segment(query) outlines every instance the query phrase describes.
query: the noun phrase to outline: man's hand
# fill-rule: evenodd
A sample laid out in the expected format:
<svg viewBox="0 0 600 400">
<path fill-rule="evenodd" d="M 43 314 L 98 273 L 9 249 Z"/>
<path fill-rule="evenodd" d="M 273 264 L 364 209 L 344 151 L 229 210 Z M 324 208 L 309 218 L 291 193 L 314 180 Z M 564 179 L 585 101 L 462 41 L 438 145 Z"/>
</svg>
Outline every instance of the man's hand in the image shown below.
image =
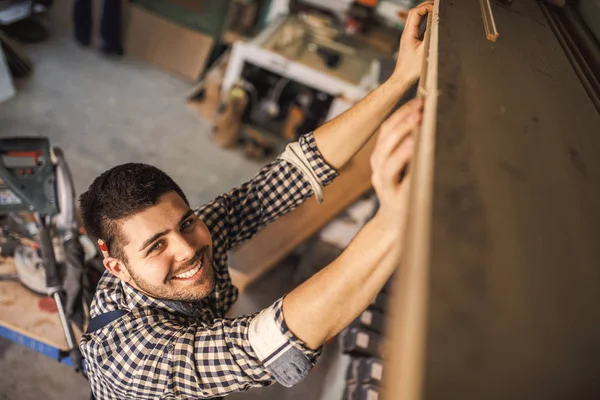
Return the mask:
<svg viewBox="0 0 600 400">
<path fill-rule="evenodd" d="M 423 100 L 412 100 L 399 109 L 382 124 L 376 146 L 371 157 L 372 177 L 372 183 L 380 202 L 380 207 L 377 217 L 388 228 L 395 231 L 402 232 L 404 228 L 404 221 L 406 217 L 410 187 L 409 173 L 402 176 L 403 171 L 408 165 L 413 153 L 414 143 L 411 133 L 421 123 Z"/>
<path fill-rule="evenodd" d="M 401 41 L 399 56 L 395 70 L 390 78 L 353 107 L 317 129 L 314 134 L 315 140 L 321 154 L 327 163 L 335 169 L 340 169 L 364 146 L 405 93 L 419 76 L 423 65 L 424 45 L 418 38 L 420 20 L 433 10 L 433 1 L 427 1 L 410 11 Z"/>
<path fill-rule="evenodd" d="M 433 0 L 429 0 L 410 10 L 401 40 L 399 53 L 394 73 L 394 76 L 399 76 L 404 81 L 413 82 L 419 78 L 421 71 L 423 58 L 425 49 L 423 43 L 419 38 L 419 26 L 422 18 L 426 18 L 427 14 L 433 11 Z"/>
<path fill-rule="evenodd" d="M 338 258 L 286 296 L 283 301 L 283 315 L 288 328 L 309 347 L 315 349 L 336 335 L 363 312 L 379 292 L 399 265 L 403 252 L 403 243 L 404 223 L 407 212 L 409 190 L 408 173 L 401 182 L 400 176 L 402 171 L 409 163 L 413 150 L 413 140 L 410 132 L 420 124 L 423 103 L 419 99 L 406 104 L 397 111 L 381 126 L 378 141 L 371 160 L 373 170 L 372 181 L 380 201 L 380 208 L 377 214 L 357 235 L 352 242 Z"/>
</svg>

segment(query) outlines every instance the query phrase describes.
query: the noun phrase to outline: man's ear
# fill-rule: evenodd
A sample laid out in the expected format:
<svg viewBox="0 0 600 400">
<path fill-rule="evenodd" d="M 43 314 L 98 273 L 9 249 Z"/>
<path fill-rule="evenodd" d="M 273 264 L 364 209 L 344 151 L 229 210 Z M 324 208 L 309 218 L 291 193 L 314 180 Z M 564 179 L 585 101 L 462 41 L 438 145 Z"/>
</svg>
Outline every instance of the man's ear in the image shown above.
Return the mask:
<svg viewBox="0 0 600 400">
<path fill-rule="evenodd" d="M 106 269 L 111 273 L 120 279 L 126 282 L 131 282 L 131 276 L 129 272 L 122 261 L 116 258 L 108 256 L 103 259 L 103 263 Z"/>
</svg>

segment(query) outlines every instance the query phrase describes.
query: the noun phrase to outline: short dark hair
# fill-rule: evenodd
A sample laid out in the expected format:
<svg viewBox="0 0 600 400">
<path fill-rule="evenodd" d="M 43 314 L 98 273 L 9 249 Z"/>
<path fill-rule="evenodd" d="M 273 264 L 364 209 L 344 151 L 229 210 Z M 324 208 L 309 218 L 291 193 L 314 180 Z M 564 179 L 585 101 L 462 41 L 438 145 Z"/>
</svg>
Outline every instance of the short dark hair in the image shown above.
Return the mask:
<svg viewBox="0 0 600 400">
<path fill-rule="evenodd" d="M 111 168 L 95 179 L 86 192 L 79 197 L 80 209 L 84 228 L 95 244 L 99 238 L 105 241 L 111 256 L 127 261 L 123 249 L 126 244 L 118 224 L 120 220 L 130 217 L 156 204 L 161 196 L 172 191 L 176 192 L 185 202 L 189 207 L 189 202 L 180 187 L 165 173 L 156 167 L 140 163 L 128 163 Z"/>
</svg>

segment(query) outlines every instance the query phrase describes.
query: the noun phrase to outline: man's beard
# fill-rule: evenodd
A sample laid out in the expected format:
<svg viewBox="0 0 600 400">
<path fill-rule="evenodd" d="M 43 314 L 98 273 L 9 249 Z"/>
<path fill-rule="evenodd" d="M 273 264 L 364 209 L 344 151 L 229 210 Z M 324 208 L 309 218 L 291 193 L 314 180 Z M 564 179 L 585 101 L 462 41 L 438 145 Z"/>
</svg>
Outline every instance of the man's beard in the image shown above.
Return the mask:
<svg viewBox="0 0 600 400">
<path fill-rule="evenodd" d="M 204 277 L 193 285 L 185 287 L 175 287 L 167 285 L 163 285 L 159 286 L 149 283 L 133 272 L 129 265 L 127 268 L 132 279 L 139 288 L 146 294 L 154 298 L 166 300 L 170 300 L 188 302 L 197 302 L 203 299 L 212 293 L 215 285 L 214 276 L 214 272 L 212 266 L 212 254 L 208 248 L 207 265 L 202 265 Z M 196 264 L 199 261 L 204 249 L 199 249 L 188 264 L 189 267 Z"/>
</svg>

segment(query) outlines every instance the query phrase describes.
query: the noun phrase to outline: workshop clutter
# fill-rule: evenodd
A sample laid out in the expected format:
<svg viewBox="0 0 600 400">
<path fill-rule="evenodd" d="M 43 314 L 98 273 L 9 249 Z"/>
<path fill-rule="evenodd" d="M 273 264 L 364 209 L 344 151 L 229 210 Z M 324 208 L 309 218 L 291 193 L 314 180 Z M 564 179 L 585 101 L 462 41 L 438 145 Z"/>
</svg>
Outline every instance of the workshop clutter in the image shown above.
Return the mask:
<svg viewBox="0 0 600 400">
<path fill-rule="evenodd" d="M 381 383 L 383 378 L 383 360 L 385 356 L 385 334 L 389 297 L 393 280 L 393 276 L 368 307 L 368 308 L 339 335 L 339 341 L 342 352 L 350 357 L 345 378 L 346 382 L 343 400 L 368 400 L 380 398 Z M 362 228 L 376 213 L 379 207 L 378 201 L 375 194 L 370 194 L 359 200 L 349 207 L 337 218 L 329 223 L 319 234 L 320 241 L 341 249 L 347 247 L 354 237 Z"/>
<path fill-rule="evenodd" d="M 65 353 L 61 357 L 70 357 L 70 362 L 77 371 L 82 371 L 82 357 L 77 344 L 77 337 L 74 328 L 82 332 L 89 317 L 89 310 L 95 286 L 95 280 L 104 270 L 101 260 L 89 238 L 83 235 L 77 217 L 75 191 L 69 168 L 61 149 L 57 147 L 51 147 L 47 137 L 13 137 L 0 139 L 0 254 L 12 268 L 0 274 L 0 281 L 16 281 L 32 292 L 52 297 L 56 307 L 48 307 L 52 301 L 40 301 L 37 308 L 47 313 L 58 311 L 58 315 L 48 319 L 33 310 L 27 310 L 29 318 L 23 318 L 18 311 L 19 304 L 13 304 L 17 308 L 4 307 L 3 319 L 20 331 L 42 325 L 48 320 L 49 325 L 60 323 L 66 343 L 56 345 L 56 350 Z M 10 285 L 4 289 L 22 298 L 22 304 L 31 304 L 38 299 L 18 285 Z M 36 315 L 40 318 L 34 321 Z"/>
<path fill-rule="evenodd" d="M 215 144 L 224 148 L 240 148 L 246 158 L 257 159 L 266 158 L 282 149 L 287 142 L 293 141 L 346 110 L 376 87 L 386 77 L 387 65 L 398 48 L 403 13 L 415 4 L 418 0 L 368 1 L 339 0 L 328 2 L 309 0 L 286 2 L 274 0 L 236 0 L 229 2 L 212 2 L 204 0 L 134 0 L 130 8 L 126 44 L 127 53 L 140 57 L 191 80 L 201 79 L 188 98 L 188 107 L 213 124 L 212 134 Z"/>
<path fill-rule="evenodd" d="M 350 363 L 347 368 L 346 379 L 346 386 L 342 400 L 378 400 L 381 396 L 381 383 L 383 378 L 385 353 L 385 333 L 389 296 L 394 277 L 392 277 L 365 311 L 340 334 L 340 345 L 344 354 L 350 355 Z"/>
<path fill-rule="evenodd" d="M 281 17 L 253 39 L 248 41 L 236 41 L 230 50 L 214 63 L 206 73 L 204 79 L 195 89 L 189 99 L 190 108 L 213 123 L 213 137 L 216 144 L 225 148 L 241 147 L 248 158 L 261 158 L 272 154 L 276 148 L 282 149 L 287 142 L 294 141 L 343 112 L 365 96 L 380 83 L 381 54 L 373 51 L 368 44 L 360 42 L 345 43 L 343 26 L 333 17 L 309 9 L 291 16 Z"/>
<path fill-rule="evenodd" d="M 250 106 L 251 97 L 243 85 L 234 85 L 225 95 L 221 94 L 223 80 L 227 57 L 222 57 L 212 69 L 208 71 L 204 80 L 189 102 L 189 107 L 205 119 L 211 122 L 213 126 L 211 131 L 215 144 L 224 148 L 234 148 L 241 147 L 244 155 L 250 159 L 262 159 L 273 154 L 276 147 L 275 141 L 265 136 L 258 130 L 244 124 L 244 116 Z"/>
</svg>

